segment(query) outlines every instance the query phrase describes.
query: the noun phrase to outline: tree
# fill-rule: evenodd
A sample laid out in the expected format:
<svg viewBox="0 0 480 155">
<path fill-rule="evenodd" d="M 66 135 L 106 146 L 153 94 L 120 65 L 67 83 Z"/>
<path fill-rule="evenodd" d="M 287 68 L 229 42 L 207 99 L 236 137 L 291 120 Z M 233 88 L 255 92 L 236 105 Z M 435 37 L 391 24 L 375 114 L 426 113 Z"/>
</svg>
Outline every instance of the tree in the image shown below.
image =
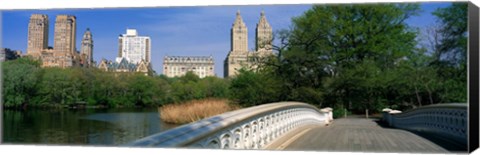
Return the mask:
<svg viewBox="0 0 480 155">
<path fill-rule="evenodd" d="M 438 17 L 439 21 L 441 27 L 439 31 L 441 38 L 439 47 L 438 54 L 443 61 L 449 63 L 450 65 L 465 66 L 466 64 L 467 38 L 467 18 L 468 4 L 465 2 L 457 2 L 446 8 L 439 8 L 432 14 Z"/>
<path fill-rule="evenodd" d="M 433 14 L 439 18 L 439 22 L 441 27 L 439 31 L 441 38 L 437 55 L 439 55 L 441 59 L 433 64 L 437 71 L 439 78 L 441 78 L 440 101 L 443 102 L 467 102 L 467 62 L 466 58 L 467 52 L 467 18 L 468 4 L 464 2 L 457 2 L 448 7 L 437 9 Z"/>
<path fill-rule="evenodd" d="M 406 60 L 401 62 L 399 70 L 397 71 L 399 74 L 396 81 L 400 81 L 396 87 L 401 89 L 403 85 L 403 88 L 407 91 L 400 93 L 403 98 L 402 102 L 408 102 L 409 98 L 411 99 L 412 107 L 421 106 L 428 104 L 433 104 L 439 102 L 436 98 L 437 91 L 439 87 L 440 79 L 439 79 L 435 68 L 431 66 L 431 63 L 435 61 L 436 56 L 427 54 L 428 51 L 424 48 L 420 48 L 406 57 Z M 409 97 L 413 94 L 416 96 L 414 101 Z M 408 93 L 410 92 L 415 92 L 413 93 Z"/>
<path fill-rule="evenodd" d="M 431 63 L 440 62 L 441 60 L 441 53 L 440 48 L 442 36 L 440 30 L 441 32 L 441 27 L 438 23 L 434 25 L 425 27 L 421 30 L 419 35 L 418 40 L 420 47 L 421 48 L 422 48 L 434 58 Z"/>
<path fill-rule="evenodd" d="M 243 106 L 253 106 L 261 104 L 279 101 L 280 95 L 278 90 L 281 90 L 281 81 L 274 77 L 269 76 L 266 74 L 260 73 L 256 73 L 249 70 L 241 69 L 238 75 L 231 79 L 230 86 L 230 97 L 234 102 L 238 103 Z"/>
<path fill-rule="evenodd" d="M 189 82 L 189 81 L 193 82 L 197 82 L 201 79 L 197 76 L 199 75 L 197 75 L 191 71 L 188 71 L 185 75 L 179 78 L 180 81 L 185 82 Z"/>
<path fill-rule="evenodd" d="M 229 83 L 228 83 L 227 79 L 221 79 L 217 77 L 215 77 L 210 76 L 202 79 L 198 82 L 198 86 L 201 90 L 204 97 L 209 98 L 227 98 L 228 96 L 229 91 L 228 86 Z"/>
<path fill-rule="evenodd" d="M 53 67 L 51 68 L 44 68 L 44 72 L 40 83 L 39 90 L 39 98 L 40 104 L 66 105 L 76 102 L 76 97 L 78 97 L 78 86 L 73 79 L 73 77 L 70 70 L 65 70 L 61 68 Z"/>
<path fill-rule="evenodd" d="M 18 107 L 25 104 L 30 104 L 32 98 L 36 95 L 37 91 L 36 87 L 39 80 L 38 75 L 39 77 L 40 71 L 38 62 L 28 58 L 22 58 L 11 61 L 2 62 L 3 74 L 3 89 L 4 107 Z"/>
<path fill-rule="evenodd" d="M 392 98 L 388 97 L 391 92 L 388 81 L 395 78 L 386 76 L 388 72 L 398 68 L 398 63 L 415 50 L 417 32 L 406 24 L 405 20 L 412 16 L 417 15 L 421 8 L 416 4 L 366 4 L 364 5 L 329 5 L 315 6 L 300 16 L 293 19 L 293 26 L 289 33 L 284 32 L 278 36 L 287 38 L 280 38 L 282 45 L 275 46 L 278 52 L 277 62 L 273 61 L 264 68 L 274 70 L 272 75 L 279 76 L 283 81 L 284 90 L 288 90 L 283 96 L 289 96 L 289 100 L 301 100 L 305 101 L 305 97 L 301 97 L 297 95 L 299 91 L 315 94 L 314 100 L 332 101 L 325 102 L 325 106 L 332 106 L 338 104 L 358 109 L 367 109 L 372 108 L 376 110 L 380 109 L 382 105 L 386 105 Z"/>
<path fill-rule="evenodd" d="M 132 96 L 132 100 L 135 106 L 136 105 L 142 105 L 140 106 L 158 104 L 158 100 L 153 96 L 156 96 L 158 92 L 155 90 L 158 90 L 157 85 L 152 77 L 146 76 L 142 74 L 136 74 L 131 76 L 131 80 L 128 87 L 131 89 Z"/>
</svg>

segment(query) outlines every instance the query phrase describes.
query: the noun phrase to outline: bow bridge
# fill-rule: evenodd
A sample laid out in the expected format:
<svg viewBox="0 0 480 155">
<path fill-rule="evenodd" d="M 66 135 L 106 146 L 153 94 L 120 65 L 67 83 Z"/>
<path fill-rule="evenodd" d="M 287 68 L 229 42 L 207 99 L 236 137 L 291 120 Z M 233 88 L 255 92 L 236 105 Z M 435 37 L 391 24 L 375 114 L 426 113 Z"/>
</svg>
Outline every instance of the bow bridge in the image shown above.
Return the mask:
<svg viewBox="0 0 480 155">
<path fill-rule="evenodd" d="M 185 125 L 137 140 L 125 145 L 136 147 L 156 147 L 169 148 L 174 147 L 236 149 L 298 150 L 333 151 L 392 152 L 467 152 L 467 104 L 442 104 L 426 106 L 405 112 L 391 109 L 384 109 L 382 118 L 341 118 L 333 120 L 332 109 L 328 108 L 319 109 L 309 104 L 297 102 L 279 102 L 247 108 L 225 113 Z"/>
</svg>

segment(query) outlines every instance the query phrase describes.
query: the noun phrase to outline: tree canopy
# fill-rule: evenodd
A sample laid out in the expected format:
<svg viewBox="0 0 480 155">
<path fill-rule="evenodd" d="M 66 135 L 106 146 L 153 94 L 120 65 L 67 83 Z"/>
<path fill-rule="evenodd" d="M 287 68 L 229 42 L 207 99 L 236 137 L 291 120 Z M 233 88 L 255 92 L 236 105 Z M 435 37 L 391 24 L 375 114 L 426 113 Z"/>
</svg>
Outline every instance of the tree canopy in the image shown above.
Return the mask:
<svg viewBox="0 0 480 155">
<path fill-rule="evenodd" d="M 417 28 L 409 26 L 405 20 L 422 12 L 418 4 L 408 3 L 400 4 L 316 5 L 302 15 L 293 19 L 292 29 L 279 31 L 276 38 L 280 40 L 281 44 L 273 47 L 278 53 L 277 57 L 264 61 L 263 72 L 268 72 L 271 76 L 281 80 L 283 91 L 281 95 L 283 100 L 296 100 L 324 106 L 343 107 L 358 111 L 369 109 L 373 111 L 378 111 L 386 107 L 405 109 L 429 104 L 451 102 L 466 102 L 466 72 L 461 66 L 466 64 L 461 58 L 466 54 L 466 25 L 466 3 L 453 3 L 450 7 L 438 9 L 435 13 L 442 25 L 439 32 L 443 36 L 438 46 L 441 55 L 457 55 L 449 59 L 445 56 L 444 62 L 456 62 L 450 67 L 442 67 L 441 63 L 436 63 L 435 54 L 429 53 L 427 48 L 420 45 L 419 32 Z M 456 79 L 447 79 L 452 73 Z"/>
</svg>

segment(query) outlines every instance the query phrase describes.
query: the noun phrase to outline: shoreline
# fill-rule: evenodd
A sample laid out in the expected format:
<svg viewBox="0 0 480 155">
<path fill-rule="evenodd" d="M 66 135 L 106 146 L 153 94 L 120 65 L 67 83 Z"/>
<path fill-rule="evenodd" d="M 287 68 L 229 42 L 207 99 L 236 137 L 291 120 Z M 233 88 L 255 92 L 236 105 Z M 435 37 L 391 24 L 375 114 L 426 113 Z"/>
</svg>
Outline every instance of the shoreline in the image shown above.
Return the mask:
<svg viewBox="0 0 480 155">
<path fill-rule="evenodd" d="M 6 107 L 2 105 L 2 108 L 5 110 L 26 110 L 30 109 L 41 110 L 59 109 L 72 110 L 78 110 L 97 109 L 112 109 L 131 108 L 156 108 L 159 106 L 123 106 L 119 105 L 114 107 L 110 106 L 102 105 L 52 105 L 47 104 L 43 105 L 30 105 L 15 107 Z"/>
</svg>

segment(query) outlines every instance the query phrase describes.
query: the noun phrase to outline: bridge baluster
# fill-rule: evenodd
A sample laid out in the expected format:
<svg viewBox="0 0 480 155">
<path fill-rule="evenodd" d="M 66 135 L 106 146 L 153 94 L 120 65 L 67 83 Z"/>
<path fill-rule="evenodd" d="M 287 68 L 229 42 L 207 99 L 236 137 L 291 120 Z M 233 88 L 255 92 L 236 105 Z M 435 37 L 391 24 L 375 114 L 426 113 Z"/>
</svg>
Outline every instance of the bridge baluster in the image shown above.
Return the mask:
<svg viewBox="0 0 480 155">
<path fill-rule="evenodd" d="M 251 147 L 249 148 L 258 148 L 258 125 L 257 121 L 252 121 L 251 124 L 252 128 L 251 133 Z"/>
<path fill-rule="evenodd" d="M 274 130 L 274 138 L 277 138 L 279 136 L 280 122 L 280 118 L 279 113 L 275 113 L 274 116 L 275 114 L 275 118 L 274 125 L 275 123 L 274 127 L 275 125 Z"/>
<path fill-rule="evenodd" d="M 233 137 L 229 135 L 231 135 L 230 133 L 226 133 L 222 135 L 220 139 L 221 139 L 220 144 L 221 148 L 223 149 L 227 149 L 231 148 L 231 137 Z"/>
<path fill-rule="evenodd" d="M 262 118 L 258 119 L 258 144 L 259 148 L 263 147 L 265 142 L 265 128 L 264 130 L 265 126 L 264 127 L 265 123 L 264 125 L 265 122 L 263 116 Z"/>
<path fill-rule="evenodd" d="M 236 127 L 232 133 L 233 133 L 233 148 L 238 149 L 239 149 L 243 148 L 242 135 L 242 128 L 240 127 L 237 128 Z"/>
<path fill-rule="evenodd" d="M 269 115 L 265 116 L 265 143 L 269 143 L 271 139 L 271 128 L 270 130 L 271 126 L 271 117 L 272 116 Z"/>
<path fill-rule="evenodd" d="M 242 127 L 243 129 L 243 143 L 244 149 L 248 149 L 250 145 L 251 141 L 251 139 L 250 124 L 247 124 Z"/>
</svg>

